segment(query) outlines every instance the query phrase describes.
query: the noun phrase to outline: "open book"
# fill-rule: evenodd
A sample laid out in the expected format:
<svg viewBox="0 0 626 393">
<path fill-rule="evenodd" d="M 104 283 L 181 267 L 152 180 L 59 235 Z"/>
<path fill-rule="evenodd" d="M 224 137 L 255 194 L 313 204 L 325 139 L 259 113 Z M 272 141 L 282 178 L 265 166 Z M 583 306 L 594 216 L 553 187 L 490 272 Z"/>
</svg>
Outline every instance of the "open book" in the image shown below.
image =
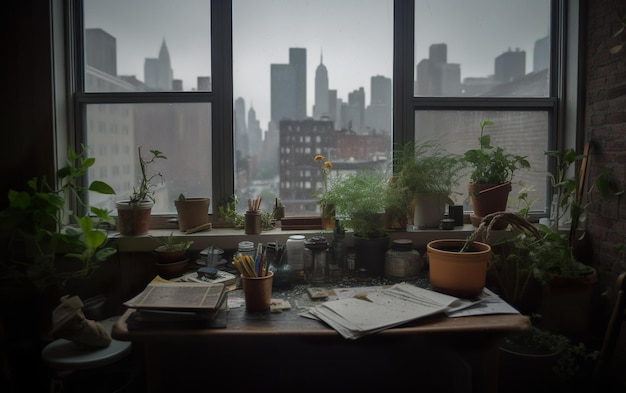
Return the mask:
<svg viewBox="0 0 626 393">
<path fill-rule="evenodd" d="M 219 308 L 223 300 L 226 293 L 226 289 L 223 283 L 216 283 L 210 284 L 186 282 L 150 282 L 141 293 L 123 304 L 128 307 L 143 310 L 189 311 L 198 312 L 210 312 Z"/>
</svg>

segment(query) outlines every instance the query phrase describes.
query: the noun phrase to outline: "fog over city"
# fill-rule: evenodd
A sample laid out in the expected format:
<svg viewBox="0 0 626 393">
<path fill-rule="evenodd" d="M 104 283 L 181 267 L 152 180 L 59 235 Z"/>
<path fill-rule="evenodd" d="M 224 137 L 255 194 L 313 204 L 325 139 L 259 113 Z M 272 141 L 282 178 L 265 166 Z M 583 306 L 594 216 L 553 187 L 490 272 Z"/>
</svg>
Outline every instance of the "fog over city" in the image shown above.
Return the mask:
<svg viewBox="0 0 626 393">
<path fill-rule="evenodd" d="M 314 73 L 321 59 L 328 70 L 329 88 L 337 90 L 338 97 L 345 100 L 349 92 L 363 87 L 369 101 L 370 78 L 376 74 L 392 78 L 393 0 L 387 0 L 266 0 L 233 0 L 233 35 L 234 97 L 244 97 L 247 107 L 254 107 L 261 125 L 265 129 L 270 118 L 270 64 L 287 64 L 289 47 L 307 48 L 307 114 L 311 115 L 311 108 L 314 102 Z M 174 79 L 182 79 L 184 91 L 196 89 L 198 76 L 211 76 L 210 33 L 210 2 L 206 0 L 182 0 L 175 2 L 164 0 L 85 0 L 85 27 L 99 27 L 116 38 L 118 75 L 134 75 L 142 81 L 145 58 L 156 57 L 164 39 L 170 53 Z M 427 57 L 430 44 L 447 43 L 448 62 L 461 64 L 461 78 L 493 75 L 493 59 L 505 51 L 520 49 L 531 55 L 534 42 L 547 34 L 549 0 L 416 0 L 416 41 L 415 64 Z M 527 70 L 532 70 L 532 56 L 527 55 Z"/>
</svg>

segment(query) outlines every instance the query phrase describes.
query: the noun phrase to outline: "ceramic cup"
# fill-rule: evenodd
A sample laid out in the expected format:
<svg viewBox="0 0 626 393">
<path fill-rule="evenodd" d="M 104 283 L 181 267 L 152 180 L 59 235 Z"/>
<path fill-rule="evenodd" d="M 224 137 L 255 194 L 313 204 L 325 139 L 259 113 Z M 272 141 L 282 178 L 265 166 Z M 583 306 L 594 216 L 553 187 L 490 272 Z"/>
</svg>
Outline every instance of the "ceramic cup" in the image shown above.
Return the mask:
<svg viewBox="0 0 626 393">
<path fill-rule="evenodd" d="M 248 311 L 262 311 L 269 310 L 271 301 L 273 277 L 274 273 L 270 271 L 267 276 L 259 277 L 246 277 L 242 275 L 241 276 L 244 294 L 245 306 Z"/>
</svg>

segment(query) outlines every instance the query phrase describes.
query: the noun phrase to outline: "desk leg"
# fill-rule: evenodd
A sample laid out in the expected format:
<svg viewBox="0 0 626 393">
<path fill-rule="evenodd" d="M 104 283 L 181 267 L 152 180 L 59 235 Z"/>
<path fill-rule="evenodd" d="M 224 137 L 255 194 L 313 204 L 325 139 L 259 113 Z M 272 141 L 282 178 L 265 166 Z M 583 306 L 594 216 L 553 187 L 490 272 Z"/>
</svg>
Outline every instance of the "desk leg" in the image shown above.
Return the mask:
<svg viewBox="0 0 626 393">
<path fill-rule="evenodd" d="M 160 364 L 162 353 L 161 348 L 158 343 L 148 343 L 144 344 L 145 369 L 146 383 L 146 393 L 153 393 L 160 392 L 162 387 L 161 372 L 162 374 Z"/>
<path fill-rule="evenodd" d="M 484 347 L 479 351 L 477 353 L 476 365 L 473 370 L 474 386 L 476 392 L 482 392 L 497 393 L 498 389 L 499 347 L 499 340 L 487 340 Z"/>
</svg>

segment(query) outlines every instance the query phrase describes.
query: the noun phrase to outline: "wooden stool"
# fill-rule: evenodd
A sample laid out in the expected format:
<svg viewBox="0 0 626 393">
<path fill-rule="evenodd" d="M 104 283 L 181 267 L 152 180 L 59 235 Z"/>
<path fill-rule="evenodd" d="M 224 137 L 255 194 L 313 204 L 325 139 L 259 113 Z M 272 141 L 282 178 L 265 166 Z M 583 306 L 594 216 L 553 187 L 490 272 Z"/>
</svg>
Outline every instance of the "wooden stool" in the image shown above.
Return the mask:
<svg viewBox="0 0 626 393">
<path fill-rule="evenodd" d="M 50 393 L 63 392 L 63 380 L 75 371 L 90 369 L 95 369 L 116 363 L 130 354 L 132 342 L 126 341 L 120 341 L 113 339 L 108 347 L 100 348 L 91 348 L 79 345 L 67 339 L 59 338 L 45 346 L 41 353 L 42 359 L 47 366 L 54 371 L 51 382 Z M 100 322 L 110 335 L 111 329 L 118 317 L 112 317 Z"/>
</svg>

